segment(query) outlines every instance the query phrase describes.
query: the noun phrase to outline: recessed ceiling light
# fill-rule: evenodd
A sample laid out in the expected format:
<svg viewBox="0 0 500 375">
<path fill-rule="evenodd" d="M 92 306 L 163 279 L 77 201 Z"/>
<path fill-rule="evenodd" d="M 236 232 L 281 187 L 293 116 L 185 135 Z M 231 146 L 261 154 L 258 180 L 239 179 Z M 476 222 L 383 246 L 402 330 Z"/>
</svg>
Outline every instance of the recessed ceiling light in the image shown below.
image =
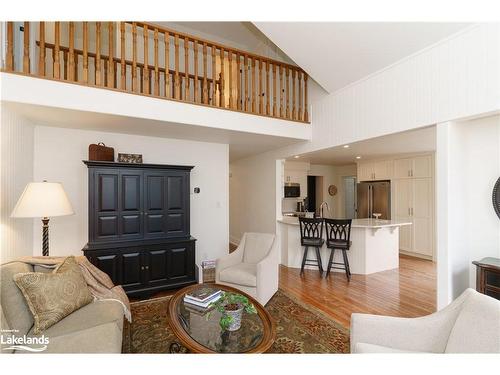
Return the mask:
<svg viewBox="0 0 500 375">
<path fill-rule="evenodd" d="M 301 157 L 299 155 L 295 155 L 294 158 L 297 159 Z"/>
<path fill-rule="evenodd" d="M 361 159 L 361 156 L 356 156 L 356 159 Z"/>
<path fill-rule="evenodd" d="M 350 145 L 344 145 L 343 148 L 347 148 L 346 149 L 350 147 Z"/>
</svg>

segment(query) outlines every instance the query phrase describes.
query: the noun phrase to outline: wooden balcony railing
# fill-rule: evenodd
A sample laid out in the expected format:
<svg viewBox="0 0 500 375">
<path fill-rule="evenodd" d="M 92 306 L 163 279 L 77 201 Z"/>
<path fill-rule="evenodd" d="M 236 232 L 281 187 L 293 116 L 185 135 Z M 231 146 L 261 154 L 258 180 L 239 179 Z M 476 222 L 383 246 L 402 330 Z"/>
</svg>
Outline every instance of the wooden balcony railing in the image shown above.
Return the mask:
<svg viewBox="0 0 500 375">
<path fill-rule="evenodd" d="M 295 66 L 154 25 L 141 22 L 22 22 L 24 28 L 22 48 L 15 46 L 14 22 L 7 22 L 7 41 L 5 71 L 14 72 L 40 77 L 167 99 L 301 122 L 309 122 L 308 105 L 308 76 L 303 70 Z"/>
</svg>

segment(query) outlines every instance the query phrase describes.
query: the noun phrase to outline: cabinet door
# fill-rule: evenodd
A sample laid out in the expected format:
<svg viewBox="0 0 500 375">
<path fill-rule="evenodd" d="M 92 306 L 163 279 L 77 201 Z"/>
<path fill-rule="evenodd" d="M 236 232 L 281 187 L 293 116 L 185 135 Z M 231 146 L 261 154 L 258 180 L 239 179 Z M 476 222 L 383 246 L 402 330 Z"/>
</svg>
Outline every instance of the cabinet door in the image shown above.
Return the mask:
<svg viewBox="0 0 500 375">
<path fill-rule="evenodd" d="M 188 236 L 190 232 L 188 216 L 189 218 L 189 174 L 181 172 L 171 172 L 165 177 L 166 199 L 166 237 L 179 237 Z"/>
<path fill-rule="evenodd" d="M 432 157 L 429 155 L 423 155 L 425 156 L 420 156 L 413 158 L 413 163 L 412 167 L 411 176 L 415 178 L 426 178 L 432 176 Z"/>
<path fill-rule="evenodd" d="M 195 273 L 194 262 L 194 244 L 191 240 L 187 242 L 182 242 L 175 244 L 168 244 L 167 267 L 167 271 L 170 284 L 171 283 L 183 282 L 195 279 L 194 271 Z"/>
<path fill-rule="evenodd" d="M 120 238 L 125 240 L 128 239 L 138 239 L 143 237 L 143 203 L 142 199 L 143 179 L 142 171 L 132 170 L 125 170 L 120 172 L 120 187 L 119 191 L 121 200 L 120 205 Z"/>
<path fill-rule="evenodd" d="M 412 208 L 413 230 L 413 251 L 420 254 L 431 256 L 433 255 L 433 227 L 432 229 L 433 219 L 432 207 L 433 201 L 432 199 L 433 195 L 432 179 L 428 178 L 417 179 L 413 179 L 413 201 Z"/>
<path fill-rule="evenodd" d="M 165 174 L 156 172 L 144 172 L 144 204 L 145 212 L 144 214 L 145 238 L 153 238 L 164 237 L 166 234 L 166 197 Z"/>
<path fill-rule="evenodd" d="M 158 245 L 150 249 L 146 249 L 143 254 L 144 260 L 145 273 L 148 287 L 159 286 L 168 283 L 169 276 L 168 273 L 168 259 L 169 251 L 167 245 Z"/>
<path fill-rule="evenodd" d="M 371 163 L 358 163 L 358 181 L 369 181 L 373 180 L 373 164 Z"/>
<path fill-rule="evenodd" d="M 405 158 L 403 159 L 398 159 L 394 161 L 394 178 L 409 178 L 411 175 L 412 163 L 412 159 L 410 158 Z"/>
<path fill-rule="evenodd" d="M 411 217 L 411 210 L 410 205 L 412 198 L 412 182 L 408 179 L 393 180 L 393 194 L 394 210 L 395 220 L 401 220 L 409 222 L 412 222 Z M 413 243 L 412 245 L 413 230 L 412 226 L 402 226 L 400 229 L 400 250 L 412 251 Z"/>
<path fill-rule="evenodd" d="M 122 272 L 121 279 L 121 284 L 125 290 L 129 290 L 136 289 L 142 286 L 144 282 L 143 267 L 141 253 L 140 249 L 125 249 L 121 251 L 121 268 Z"/>
<path fill-rule="evenodd" d="M 387 180 L 391 179 L 392 175 L 392 162 L 390 161 L 379 161 L 373 163 L 373 179 L 376 180 Z"/>
<path fill-rule="evenodd" d="M 119 171 L 111 169 L 95 169 L 92 175 L 93 187 L 93 192 L 91 206 L 91 211 L 88 216 L 93 215 L 93 220 L 89 221 L 92 226 L 90 236 L 92 241 L 111 241 L 119 238 L 120 207 L 119 209 Z"/>
<path fill-rule="evenodd" d="M 121 271 L 120 256 L 118 252 L 102 251 L 93 251 L 86 254 L 90 262 L 102 271 L 106 273 L 111 279 L 115 285 L 121 285 Z"/>
</svg>

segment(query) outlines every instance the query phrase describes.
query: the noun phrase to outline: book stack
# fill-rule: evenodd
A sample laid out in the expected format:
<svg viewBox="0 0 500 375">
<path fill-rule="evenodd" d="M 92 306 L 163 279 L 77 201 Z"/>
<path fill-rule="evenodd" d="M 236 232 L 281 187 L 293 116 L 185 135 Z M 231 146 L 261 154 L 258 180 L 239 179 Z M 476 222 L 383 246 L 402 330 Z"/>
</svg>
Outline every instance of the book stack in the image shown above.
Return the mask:
<svg viewBox="0 0 500 375">
<path fill-rule="evenodd" d="M 184 296 L 184 302 L 189 305 L 193 305 L 199 309 L 204 309 L 208 308 L 210 304 L 217 301 L 222 295 L 222 291 L 217 289 L 209 288 L 200 288 Z"/>
</svg>

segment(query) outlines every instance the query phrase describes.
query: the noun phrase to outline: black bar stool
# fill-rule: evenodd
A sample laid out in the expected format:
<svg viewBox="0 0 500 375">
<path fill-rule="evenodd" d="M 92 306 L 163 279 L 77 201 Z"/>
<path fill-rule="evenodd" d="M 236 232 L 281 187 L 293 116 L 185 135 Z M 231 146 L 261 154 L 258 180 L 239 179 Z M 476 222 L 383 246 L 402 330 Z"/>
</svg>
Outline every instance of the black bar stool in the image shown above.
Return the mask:
<svg viewBox="0 0 500 375">
<path fill-rule="evenodd" d="M 305 265 L 318 265 L 319 270 L 321 276 L 323 272 L 323 268 L 320 253 L 320 249 L 324 243 L 323 234 L 323 218 L 307 218 L 299 217 L 299 221 L 301 237 L 301 245 L 305 247 L 302 261 L 301 270 L 301 274 L 303 273 Z M 307 259 L 309 247 L 313 247 L 316 249 L 316 253 L 317 259 Z"/>
<path fill-rule="evenodd" d="M 330 255 L 326 275 L 328 278 L 331 268 L 345 270 L 349 282 L 351 275 L 347 253 L 350 247 L 350 235 L 352 219 L 324 219 L 326 228 L 327 246 L 330 250 Z M 334 256 L 336 248 L 342 251 L 344 263 L 334 262 Z M 335 267 L 335 265 L 341 265 L 344 267 Z"/>
</svg>

